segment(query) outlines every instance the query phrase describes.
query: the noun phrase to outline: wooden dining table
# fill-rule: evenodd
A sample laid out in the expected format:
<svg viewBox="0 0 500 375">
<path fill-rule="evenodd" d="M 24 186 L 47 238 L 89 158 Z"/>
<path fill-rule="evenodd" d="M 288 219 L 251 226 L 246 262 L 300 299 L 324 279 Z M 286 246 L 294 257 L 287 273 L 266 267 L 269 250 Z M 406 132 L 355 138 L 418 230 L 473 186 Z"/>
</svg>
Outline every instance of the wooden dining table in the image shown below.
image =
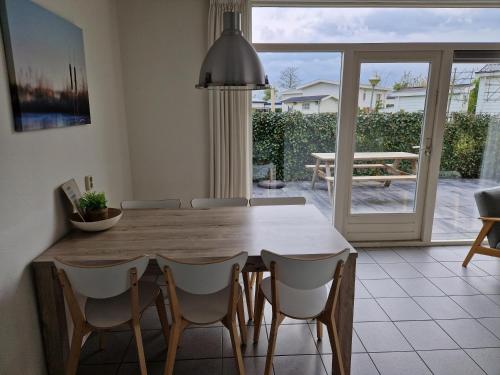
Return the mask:
<svg viewBox="0 0 500 375">
<path fill-rule="evenodd" d="M 109 231 L 91 233 L 74 230 L 41 254 L 32 262 L 47 370 L 49 374 L 64 374 L 64 366 L 69 350 L 69 331 L 71 327 L 67 320 L 63 295 L 55 273 L 54 258 L 60 257 L 91 264 L 127 259 L 142 254 L 150 256 L 150 267 L 156 267 L 155 254 L 160 253 L 176 259 L 193 259 L 202 260 L 230 256 L 246 250 L 250 255 L 243 271 L 266 271 L 260 256 L 261 249 L 266 249 L 287 255 L 308 257 L 350 249 L 350 254 L 345 265 L 337 309 L 335 316 L 341 342 L 344 362 L 348 375 L 350 367 L 354 300 L 355 271 L 357 254 L 355 250 L 322 214 L 313 205 L 297 206 L 232 207 L 211 209 L 167 209 L 129 210 L 124 212 L 122 220 Z"/>
</svg>

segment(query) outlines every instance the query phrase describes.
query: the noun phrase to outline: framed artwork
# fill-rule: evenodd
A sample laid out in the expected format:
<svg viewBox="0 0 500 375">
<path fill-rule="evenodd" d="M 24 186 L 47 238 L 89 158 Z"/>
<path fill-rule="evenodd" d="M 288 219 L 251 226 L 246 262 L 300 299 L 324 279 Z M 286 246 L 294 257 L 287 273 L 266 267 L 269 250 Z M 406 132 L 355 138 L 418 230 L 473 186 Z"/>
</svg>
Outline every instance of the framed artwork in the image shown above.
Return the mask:
<svg viewBox="0 0 500 375">
<path fill-rule="evenodd" d="M 14 121 L 16 132 L 90 124 L 91 122 L 82 29 L 28 0 L 0 0 L 0 21 L 8 72 Z"/>
</svg>

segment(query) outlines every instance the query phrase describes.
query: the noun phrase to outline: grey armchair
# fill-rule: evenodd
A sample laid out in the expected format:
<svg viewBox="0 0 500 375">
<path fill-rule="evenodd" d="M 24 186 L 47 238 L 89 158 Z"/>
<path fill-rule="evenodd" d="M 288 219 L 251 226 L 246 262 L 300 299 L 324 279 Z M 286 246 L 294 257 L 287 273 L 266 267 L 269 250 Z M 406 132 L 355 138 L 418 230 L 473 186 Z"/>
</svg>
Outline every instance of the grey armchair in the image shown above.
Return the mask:
<svg viewBox="0 0 500 375">
<path fill-rule="evenodd" d="M 483 226 L 479 234 L 473 244 L 463 263 L 463 267 L 466 267 L 474 255 L 475 254 L 482 254 L 496 257 L 500 257 L 500 187 L 479 191 L 475 193 L 475 198 L 478 209 L 479 210 L 480 218 L 483 222 Z M 488 240 L 489 247 L 482 246 L 482 243 L 486 236 Z"/>
</svg>

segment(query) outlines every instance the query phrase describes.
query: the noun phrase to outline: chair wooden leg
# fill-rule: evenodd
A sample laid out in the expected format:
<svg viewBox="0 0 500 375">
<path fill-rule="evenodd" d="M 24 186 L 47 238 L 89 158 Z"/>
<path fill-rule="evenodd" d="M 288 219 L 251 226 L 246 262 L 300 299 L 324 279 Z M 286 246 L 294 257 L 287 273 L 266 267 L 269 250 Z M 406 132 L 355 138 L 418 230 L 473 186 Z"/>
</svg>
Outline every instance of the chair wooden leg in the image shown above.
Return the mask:
<svg viewBox="0 0 500 375">
<path fill-rule="evenodd" d="M 321 323 L 318 318 L 316 321 L 317 337 L 318 341 L 321 341 L 323 336 L 323 334 L 322 323 Z"/>
<path fill-rule="evenodd" d="M 476 252 L 477 248 L 480 247 L 484 239 L 489 232 L 492 228 L 494 224 L 495 223 L 491 221 L 487 221 L 483 223 L 483 226 L 481 230 L 464 260 L 462 266 L 466 268 L 468 264 Z"/>
<path fill-rule="evenodd" d="M 249 320 L 253 320 L 253 303 L 252 299 L 251 286 L 248 272 L 242 272 L 242 276 L 244 285 L 244 289 Z"/>
<path fill-rule="evenodd" d="M 255 297 L 254 299 L 256 302 L 258 297 L 260 286 L 260 284 L 263 278 L 263 272 L 256 272 L 255 289 L 255 294 L 254 292 Z M 255 311 L 254 314 L 255 316 Z"/>
<path fill-rule="evenodd" d="M 276 344 L 278 329 L 281 322 L 282 318 L 276 319 L 273 317 L 269 338 L 268 349 L 267 354 L 264 375 L 272 375 L 272 365 Z"/>
<path fill-rule="evenodd" d="M 160 289 L 160 292 L 157 297 L 155 301 L 157 311 L 162 328 L 162 330 L 165 340 L 166 345 L 168 345 L 169 337 L 169 325 L 163 295 Z"/>
<path fill-rule="evenodd" d="M 140 370 L 141 375 L 147 375 L 147 371 L 145 355 L 144 350 L 141 330 L 140 326 L 139 321 L 134 319 L 131 323 L 131 325 L 135 340 L 136 344 Z"/>
<path fill-rule="evenodd" d="M 233 320 L 228 324 L 228 328 L 230 333 L 231 341 L 236 362 L 237 369 L 239 375 L 244 375 L 245 373 L 243 358 L 241 350 L 241 345 L 240 338 L 238 334 L 235 319 L 234 317 Z"/>
<path fill-rule="evenodd" d="M 247 329 L 244 312 L 243 300 L 243 296 L 240 296 L 240 298 L 238 301 L 237 309 L 238 321 L 240 330 L 240 334 L 242 343 L 242 345 L 246 345 L 247 341 Z"/>
<path fill-rule="evenodd" d="M 174 322 L 171 328 L 168 346 L 166 362 L 164 373 L 164 375 L 172 375 L 173 373 L 175 362 L 177 349 L 182 331 L 181 327 L 181 323 Z"/>
<path fill-rule="evenodd" d="M 257 272 L 256 274 L 256 272 L 252 272 L 251 274 L 250 283 L 250 289 L 252 290 L 253 287 L 256 281 Z"/>
<path fill-rule="evenodd" d="M 78 367 L 78 364 L 80 356 L 82 343 L 84 335 L 84 332 L 82 327 L 75 326 L 73 332 L 70 351 L 66 368 L 66 375 L 76 375 Z"/>
<path fill-rule="evenodd" d="M 253 340 L 254 344 L 258 343 L 262 321 L 264 313 L 264 309 L 265 299 L 264 295 L 260 290 L 259 292 L 256 301 L 255 311 L 254 332 L 254 336 Z"/>
<path fill-rule="evenodd" d="M 335 322 L 332 318 L 330 321 L 326 323 L 332 350 L 332 374 L 345 375 L 345 372 L 343 363 L 341 347 Z"/>
</svg>

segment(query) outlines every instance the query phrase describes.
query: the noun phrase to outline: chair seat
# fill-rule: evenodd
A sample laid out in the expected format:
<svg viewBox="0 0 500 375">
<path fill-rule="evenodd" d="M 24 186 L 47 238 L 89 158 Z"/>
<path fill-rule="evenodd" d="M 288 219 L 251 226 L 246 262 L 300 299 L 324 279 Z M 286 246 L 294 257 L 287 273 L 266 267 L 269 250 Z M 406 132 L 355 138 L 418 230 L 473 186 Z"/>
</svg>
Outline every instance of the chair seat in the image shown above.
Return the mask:
<svg viewBox="0 0 500 375">
<path fill-rule="evenodd" d="M 120 325 L 129 321 L 132 319 L 131 300 L 130 290 L 115 297 L 104 299 L 100 299 L 88 298 L 85 305 L 85 315 L 88 323 L 97 328 L 109 328 Z M 160 290 L 158 285 L 153 282 L 143 281 L 139 281 L 139 301 L 140 313 L 154 302 Z"/>
<path fill-rule="evenodd" d="M 316 317 L 324 310 L 328 297 L 328 290 L 326 285 L 320 287 L 315 289 L 305 290 L 291 288 L 281 282 L 277 281 L 280 310 L 282 313 L 290 317 L 298 319 L 307 319 Z M 271 279 L 269 276 L 268 278 L 263 279 L 260 285 L 266 299 L 272 304 Z"/>
<path fill-rule="evenodd" d="M 206 295 L 194 294 L 189 293 L 179 288 L 176 288 L 181 314 L 188 321 L 199 325 L 210 324 L 219 321 L 225 316 L 227 315 L 231 288 L 229 287 L 215 293 Z"/>
</svg>

